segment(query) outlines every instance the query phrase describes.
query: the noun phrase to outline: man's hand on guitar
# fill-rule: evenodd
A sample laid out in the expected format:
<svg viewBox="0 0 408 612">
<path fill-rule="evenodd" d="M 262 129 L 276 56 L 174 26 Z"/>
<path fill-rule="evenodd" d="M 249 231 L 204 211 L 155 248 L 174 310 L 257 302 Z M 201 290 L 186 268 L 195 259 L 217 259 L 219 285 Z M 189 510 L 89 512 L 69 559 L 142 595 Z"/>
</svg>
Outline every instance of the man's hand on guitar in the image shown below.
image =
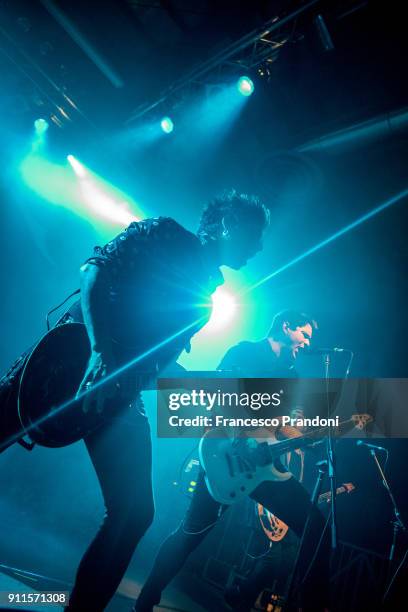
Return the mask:
<svg viewBox="0 0 408 612">
<path fill-rule="evenodd" d="M 85 374 L 78 391 L 77 396 L 78 397 L 85 393 L 82 404 L 82 409 L 85 413 L 96 409 L 97 412 L 102 412 L 104 408 L 104 404 L 105 400 L 113 397 L 118 393 L 119 386 L 116 380 L 103 382 L 101 381 L 115 371 L 115 360 L 111 351 L 97 352 L 99 351 L 92 351 Z M 93 387 L 100 382 L 102 382 L 94 392 L 92 392 Z"/>
</svg>

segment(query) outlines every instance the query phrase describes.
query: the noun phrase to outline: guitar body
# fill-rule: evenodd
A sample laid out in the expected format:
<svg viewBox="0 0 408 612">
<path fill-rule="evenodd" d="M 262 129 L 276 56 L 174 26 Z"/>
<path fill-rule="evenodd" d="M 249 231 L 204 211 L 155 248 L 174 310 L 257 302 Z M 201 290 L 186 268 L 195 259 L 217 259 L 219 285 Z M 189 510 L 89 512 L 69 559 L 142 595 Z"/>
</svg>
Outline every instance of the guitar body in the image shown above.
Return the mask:
<svg viewBox="0 0 408 612">
<path fill-rule="evenodd" d="M 231 504 L 252 493 L 260 483 L 266 480 L 275 481 L 282 481 L 290 479 L 292 474 L 279 465 L 278 455 L 275 462 L 269 462 L 266 466 L 255 465 L 246 460 L 247 451 L 260 446 L 256 440 L 244 438 L 231 439 L 225 432 L 225 437 L 221 437 L 221 430 L 209 430 L 200 441 L 199 450 L 200 462 L 204 469 L 207 486 L 213 498 L 223 504 Z M 272 437 L 261 443 L 269 445 L 280 444 L 276 438 Z"/>
<path fill-rule="evenodd" d="M 75 442 L 97 427 L 101 421 L 100 414 L 83 411 L 83 401 L 74 399 L 85 372 L 90 354 L 90 345 L 85 325 L 78 323 L 67 323 L 53 329 L 42 338 L 31 353 L 25 365 L 21 378 L 18 399 L 18 411 L 21 424 L 32 440 L 38 444 L 49 447 L 61 447 Z"/>
<path fill-rule="evenodd" d="M 299 430 L 293 431 L 294 428 L 289 428 L 286 439 L 277 439 L 275 434 L 271 432 L 268 438 L 262 440 L 254 438 L 232 438 L 219 428 L 208 430 L 200 441 L 199 450 L 200 461 L 205 473 L 205 478 L 210 493 L 215 500 L 223 504 L 232 504 L 251 494 L 262 482 L 269 481 L 281 482 L 290 478 L 292 474 L 283 467 L 279 460 L 280 456 L 292 451 L 312 445 L 321 443 L 322 439 L 327 434 L 328 428 L 324 427 L 302 434 Z M 373 418 L 367 414 L 356 414 L 336 427 L 336 433 L 340 435 L 352 429 L 362 430 Z M 279 433 L 284 433 L 284 428 L 280 428 Z"/>
</svg>

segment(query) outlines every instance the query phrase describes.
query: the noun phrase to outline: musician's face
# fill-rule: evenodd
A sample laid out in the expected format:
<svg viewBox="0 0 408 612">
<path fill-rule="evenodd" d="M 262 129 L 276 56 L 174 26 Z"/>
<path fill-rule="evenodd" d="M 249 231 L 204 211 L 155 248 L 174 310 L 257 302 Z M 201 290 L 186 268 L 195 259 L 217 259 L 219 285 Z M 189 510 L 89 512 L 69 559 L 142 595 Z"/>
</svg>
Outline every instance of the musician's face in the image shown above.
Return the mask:
<svg viewBox="0 0 408 612">
<path fill-rule="evenodd" d="M 246 225 L 242 224 L 229 230 L 227 236 L 223 236 L 221 240 L 222 260 L 222 264 L 227 266 L 233 269 L 238 270 L 247 264 L 248 260 L 262 250 L 263 246 L 263 238 L 264 228 L 251 224 Z"/>
<path fill-rule="evenodd" d="M 312 326 L 308 323 L 303 326 L 299 326 L 293 329 L 288 326 L 288 324 L 284 324 L 284 331 L 286 338 L 286 343 L 287 347 L 291 353 L 291 356 L 295 359 L 300 351 L 304 349 L 305 347 L 309 347 L 312 339 L 313 331 Z"/>
</svg>

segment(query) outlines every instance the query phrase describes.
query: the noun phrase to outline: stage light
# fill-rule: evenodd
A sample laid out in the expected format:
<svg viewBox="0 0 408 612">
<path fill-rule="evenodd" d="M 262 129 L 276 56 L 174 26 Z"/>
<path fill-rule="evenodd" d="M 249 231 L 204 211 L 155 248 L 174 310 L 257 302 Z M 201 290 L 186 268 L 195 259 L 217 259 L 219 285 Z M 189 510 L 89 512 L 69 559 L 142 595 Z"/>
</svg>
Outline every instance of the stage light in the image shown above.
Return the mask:
<svg viewBox="0 0 408 612">
<path fill-rule="evenodd" d="M 34 125 L 35 131 L 37 136 L 41 137 L 45 134 L 49 127 L 49 126 L 48 122 L 44 119 L 43 118 L 39 118 L 34 121 Z"/>
<path fill-rule="evenodd" d="M 103 218 L 114 223 L 126 226 L 133 221 L 137 221 L 138 219 L 130 208 L 130 202 L 118 197 L 108 188 L 107 184 L 95 177 L 90 177 L 81 179 L 80 184 L 80 191 L 82 199 L 91 212 L 92 210 L 96 216 Z"/>
<path fill-rule="evenodd" d="M 122 227 L 145 216 L 139 205 L 127 194 L 108 181 L 93 172 L 72 155 L 67 156 L 68 164 L 54 164 L 46 158 L 33 151 L 21 161 L 20 170 L 22 179 L 28 187 L 50 203 L 67 209 L 92 223 L 94 227 L 104 235 L 111 236 L 109 227 L 118 225 Z"/>
<path fill-rule="evenodd" d="M 233 295 L 223 287 L 219 287 L 213 295 L 212 298 L 213 308 L 210 320 L 205 329 L 210 332 L 216 331 L 226 327 L 233 319 L 236 311 L 237 306 L 236 301 Z"/>
<path fill-rule="evenodd" d="M 245 96 L 249 96 L 253 93 L 254 89 L 254 84 L 252 80 L 248 77 L 246 76 L 241 76 L 238 81 L 237 84 L 237 88 L 241 95 Z"/>
<path fill-rule="evenodd" d="M 164 132 L 168 134 L 172 132 L 174 128 L 174 126 L 173 122 L 171 118 L 166 116 L 161 120 L 160 124 L 161 128 Z"/>
<path fill-rule="evenodd" d="M 34 121 L 34 134 L 31 145 L 31 152 L 34 154 L 38 154 L 44 147 L 46 140 L 46 133 L 49 127 L 48 123 L 44 118 L 39 118 Z"/>
<path fill-rule="evenodd" d="M 66 157 L 79 180 L 80 198 L 86 206 L 98 216 L 114 223 L 126 226 L 133 221 L 138 220 L 138 218 L 131 209 L 133 202 L 126 195 L 109 183 L 85 167 L 80 161 L 70 154 Z"/>
<path fill-rule="evenodd" d="M 73 155 L 69 154 L 68 156 L 67 154 L 67 159 L 73 169 L 75 173 L 78 177 L 82 178 L 86 177 L 87 172 L 85 168 Z"/>
</svg>

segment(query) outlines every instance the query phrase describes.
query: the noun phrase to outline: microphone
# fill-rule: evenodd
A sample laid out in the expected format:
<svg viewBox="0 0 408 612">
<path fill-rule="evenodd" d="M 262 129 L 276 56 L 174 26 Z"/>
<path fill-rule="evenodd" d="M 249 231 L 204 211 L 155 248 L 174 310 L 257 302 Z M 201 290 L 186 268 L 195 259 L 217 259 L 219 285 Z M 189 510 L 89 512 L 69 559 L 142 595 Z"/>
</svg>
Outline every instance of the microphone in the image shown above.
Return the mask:
<svg viewBox="0 0 408 612">
<path fill-rule="evenodd" d="M 387 452 L 389 451 L 385 448 L 381 446 L 372 444 L 364 441 L 360 439 L 356 442 L 357 446 L 365 446 L 371 449 L 375 449 L 381 451 Z"/>
<path fill-rule="evenodd" d="M 328 354 L 337 353 L 348 352 L 350 353 L 353 352 L 348 349 L 337 347 L 326 348 L 318 347 L 313 347 L 307 350 L 306 349 L 305 354 Z"/>
</svg>

